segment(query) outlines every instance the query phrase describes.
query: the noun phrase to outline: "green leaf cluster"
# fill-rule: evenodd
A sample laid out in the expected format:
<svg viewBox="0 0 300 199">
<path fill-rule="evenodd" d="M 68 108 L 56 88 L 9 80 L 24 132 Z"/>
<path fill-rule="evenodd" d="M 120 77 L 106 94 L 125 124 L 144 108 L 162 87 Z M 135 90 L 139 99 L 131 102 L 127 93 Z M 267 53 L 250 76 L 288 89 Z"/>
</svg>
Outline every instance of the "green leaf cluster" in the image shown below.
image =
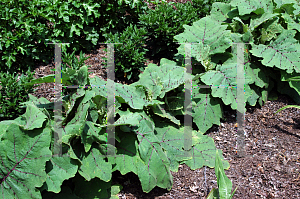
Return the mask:
<svg viewBox="0 0 300 199">
<path fill-rule="evenodd" d="M 212 2 L 207 3 L 202 1 L 193 2 L 193 6 L 189 1 L 185 3 L 176 3 L 172 2 L 166 3 L 160 3 L 156 5 L 155 10 L 149 9 L 143 14 L 139 14 L 139 26 L 147 28 L 147 46 L 151 47 L 151 56 L 155 56 L 167 58 L 171 60 L 176 52 L 176 50 L 179 45 L 175 43 L 174 36 L 184 31 L 183 24 L 191 24 L 205 15 L 205 11 L 210 11 L 202 8 L 207 5 L 208 7 L 212 5 Z"/>
<path fill-rule="evenodd" d="M 157 3 L 155 10 L 148 9 L 144 2 L 137 4 L 133 1 L 131 4 L 121 8 L 117 11 L 121 17 L 123 16 L 125 8 L 128 14 L 118 20 L 118 25 L 105 26 L 106 28 L 101 30 L 108 32 L 104 34 L 107 43 L 119 43 L 113 46 L 116 49 L 115 54 L 116 75 L 119 77 L 127 77 L 127 79 L 136 79 L 140 71 L 143 71 L 143 68 L 145 61 L 144 55 L 150 50 L 152 56 L 161 56 L 167 58 L 172 59 L 178 46 L 174 41 L 173 37 L 183 31 L 183 24 L 190 24 L 204 15 L 203 11 L 205 11 L 201 5 L 207 2 L 197 2 L 194 7 L 188 2 L 184 4 L 178 3 Z M 115 8 L 111 8 L 113 13 L 118 6 L 117 4 Z M 116 17 L 112 12 L 109 18 Z M 145 48 L 145 43 L 149 47 Z M 175 10 L 172 5 L 176 6 Z M 210 6 L 213 2 L 209 2 Z"/>
<path fill-rule="evenodd" d="M 130 24 L 121 34 L 119 33 L 113 34 L 111 33 L 106 35 L 106 43 L 119 43 L 114 45 L 114 47 L 116 50 L 114 54 L 115 58 L 115 73 L 118 78 L 123 77 L 125 72 L 127 79 L 133 79 L 137 80 L 140 73 L 140 70 L 143 71 L 146 65 L 145 64 L 146 60 L 144 56 L 148 50 L 144 47 L 145 43 L 146 33 L 147 32 L 145 28 L 139 28 L 135 25 Z"/>
<path fill-rule="evenodd" d="M 238 89 L 244 91 L 244 102 L 254 107 L 257 102 L 261 105 L 268 100 L 276 99 L 277 92 L 289 95 L 299 104 L 300 92 L 299 82 L 293 81 L 299 77 L 300 71 L 299 63 L 300 58 L 299 29 L 297 23 L 300 10 L 298 1 L 291 1 L 287 3 L 270 0 L 257 5 L 257 1 L 234 0 L 229 3 L 217 2 L 213 4 L 212 9 L 209 15 L 193 23 L 192 26 L 184 25 L 185 31 L 174 38 L 181 44 L 176 55 L 180 63 L 183 63 L 185 54 L 190 51 L 190 56 L 200 64 L 194 65 L 192 73 L 196 76 L 193 80 L 193 98 L 195 98 L 194 108 L 203 107 L 201 114 L 194 113 L 193 118 L 199 129 L 206 131 L 213 123 L 213 118 L 221 118 L 222 104 L 228 105 L 233 109 L 243 113 L 246 110 L 238 109 L 237 102 L 238 97 L 237 92 Z M 242 66 L 245 74 L 237 73 L 237 62 L 243 58 Z M 237 82 L 244 75 L 244 88 L 237 88 Z M 208 111 L 214 115 L 211 119 L 204 113 Z M 244 43 L 244 48 L 237 47 L 237 43 Z M 209 85 L 209 88 L 201 88 L 200 85 Z M 219 125 L 219 119 L 214 121 Z M 190 43 L 190 45 L 183 44 Z"/>
<path fill-rule="evenodd" d="M 70 54 L 65 51 L 63 52 L 62 61 L 62 69 L 64 70 L 68 67 L 74 70 L 79 70 L 84 64 L 84 62 L 90 57 L 85 57 L 85 53 L 82 53 L 82 51 L 80 51 L 80 54 L 78 59 L 75 55 L 75 51 L 74 51 Z"/>
<path fill-rule="evenodd" d="M 1 18 L 0 29 L 0 54 L 2 58 L 0 61 L 1 71 L 14 70 L 18 68 L 24 68 L 25 71 L 37 61 L 48 62 L 52 56 L 54 45 L 46 43 L 71 43 L 66 45 L 76 50 L 80 48 L 91 49 L 92 44 L 96 45 L 99 37 L 98 33 L 92 24 L 96 19 L 100 17 L 99 4 L 95 3 L 91 0 L 79 3 L 75 1 L 42 1 L 38 0 L 24 1 L 26 0 L 14 1 L 4 0 L 0 2 L 0 14 Z"/>
<path fill-rule="evenodd" d="M 85 57 L 85 53 L 80 52 L 79 58 L 78 59 L 75 55 L 75 51 L 74 50 L 71 54 L 64 51 L 63 53 L 62 60 L 62 68 L 63 72 L 68 78 L 69 85 L 86 85 L 88 73 L 87 70 L 89 66 L 84 67 L 82 66 L 85 66 L 84 61 L 85 61 L 90 57 Z M 76 90 L 69 88 L 64 88 L 63 91 L 63 95 L 68 95 Z"/>
<path fill-rule="evenodd" d="M 14 73 L 13 74 L 1 72 L 0 75 L 0 121 L 8 119 L 14 119 L 25 112 L 25 110 L 20 107 L 21 102 L 26 102 L 28 99 L 28 94 L 34 92 L 33 87 L 33 85 L 25 85 L 30 82 L 33 78 L 34 73 L 32 73 L 28 70 L 26 75 L 21 75 L 18 79 L 18 75 Z"/>
<path fill-rule="evenodd" d="M 140 80 L 132 85 L 112 84 L 111 80 L 105 81 L 97 77 L 93 78 L 87 78 L 83 83 L 94 86 L 87 88 L 79 88 L 67 98 L 61 99 L 64 109 L 61 119 L 55 118 L 53 107 L 54 103 L 42 98 L 38 99 L 31 95 L 29 101 L 25 102 L 26 112 L 15 120 L 0 121 L 0 145 L 2 149 L 0 153 L 1 160 L 0 169 L 0 194 L 6 197 L 41 198 L 67 197 L 78 198 L 104 198 L 115 197 L 120 189 L 119 185 L 111 185 L 111 178 L 114 171 L 119 170 L 123 176 L 129 172 L 135 173 L 139 178 L 144 192 L 149 192 L 156 186 L 170 190 L 173 183 L 171 171 L 177 171 L 180 164 L 186 164 L 194 170 L 203 166 L 214 167 L 217 149 L 212 138 L 199 131 L 191 130 L 191 145 L 187 147 L 185 133 L 181 118 L 176 119 L 176 115 L 182 115 L 185 107 L 173 103 L 176 98 L 183 102 L 182 90 L 185 80 L 186 70 L 172 61 L 162 58 L 160 67 L 151 63 L 140 76 Z M 115 145 L 111 145 L 108 141 L 111 136 L 107 131 L 113 125 Z M 218 150 L 224 168 L 228 169 L 230 164 L 221 156 L 222 152 Z M 62 156 L 58 156 L 55 149 L 56 143 L 62 146 Z M 60 126 L 61 133 L 55 142 L 53 134 L 57 132 L 57 125 Z M 115 95 L 115 102 L 110 106 L 107 100 Z M 47 82 L 47 78 L 42 78 L 31 82 Z M 111 123 L 104 118 L 114 118 L 115 123 Z M 19 184 L 10 179 L 14 179 L 24 182 Z M 83 65 L 76 73 L 82 70 L 87 72 Z M 65 181 L 73 185 L 66 187 Z M 171 96 L 177 93 L 177 98 Z M 188 75 L 189 80 L 194 77 Z M 115 156 L 108 153 L 110 150 Z M 12 159 L 10 154 L 14 154 Z"/>
<path fill-rule="evenodd" d="M 229 165 L 222 156 L 221 150 L 216 149 L 213 139 L 204 134 L 214 124 L 219 125 L 222 117 L 222 105 L 228 105 L 233 109 L 242 112 L 237 106 L 237 89 L 244 89 L 244 102 L 254 106 L 258 101 L 260 105 L 276 95 L 276 90 L 282 93 L 286 92 L 297 102 L 300 98 L 298 79 L 300 74 L 299 14 L 300 10 L 299 3 L 293 0 L 286 2 L 275 0 L 268 0 L 260 2 L 253 0 L 233 0 L 228 3 L 218 2 L 213 4 L 210 14 L 190 25 L 183 25 L 184 31 L 173 38 L 180 43 L 176 56 L 177 62 L 163 58 L 158 66 L 150 63 L 139 77 L 139 81 L 129 85 L 118 84 L 109 79 L 105 81 L 97 77 L 89 79 L 86 65 L 62 69 L 63 84 L 93 85 L 92 87 L 78 88 L 75 92 L 61 98 L 64 113 L 60 119 L 54 115 L 54 104 L 43 98 L 38 99 L 29 94 L 29 101 L 22 103 L 27 110 L 24 114 L 13 120 L 0 122 L 0 159 L 0 194 L 10 198 L 16 197 L 29 198 L 60 198 L 64 197 L 81 198 L 115 198 L 121 187 L 111 185 L 112 173 L 118 170 L 122 175 L 132 172 L 138 176 L 144 192 L 149 192 L 156 186 L 170 190 L 173 182 L 170 170 L 177 172 L 179 164 L 186 164 L 193 170 L 204 166 L 215 167 L 220 198 L 230 198 L 232 185 L 224 174 L 223 168 L 228 169 Z M 113 41 L 117 41 L 117 36 L 123 37 L 119 41 L 133 40 L 127 48 L 137 50 L 132 46 L 144 44 L 141 38 L 146 30 L 134 25 L 117 27 L 114 20 L 105 19 L 106 27 L 116 28 L 116 32 L 107 31 Z M 124 47 L 122 59 L 139 58 L 128 63 L 122 60 L 120 70 L 132 70 L 131 64 L 142 57 L 127 53 Z M 198 129 L 189 129 L 190 137 L 187 139 L 183 121 L 186 114 L 191 115 Z M 183 61 L 189 54 L 197 63 L 191 74 L 182 66 Z M 237 68 L 237 62 L 241 62 L 245 71 L 244 88 L 236 88 L 241 75 Z M 33 80 L 26 85 L 54 81 L 54 75 Z M 55 147 L 57 143 L 62 146 L 63 157 L 57 156 Z M 110 1 L 105 1 L 106 11 L 114 9 Z M 191 82 L 193 86 L 192 92 L 186 89 L 187 82 Z M 187 95 L 192 96 L 190 105 L 184 102 Z M 58 134 L 57 125 L 61 131 L 56 141 L 53 136 Z M 135 2 L 123 1 L 134 8 Z M 185 106 L 193 108 L 191 113 L 186 110 Z M 235 43 L 247 43 L 243 48 Z M 168 30 L 167 25 L 158 30 Z M 72 185 L 66 187 L 65 181 Z M 118 0 L 118 6 L 124 2 Z M 162 12 L 170 10 L 166 7 Z M 204 88 L 203 85 L 212 87 Z M 129 36 L 133 35 L 135 40 Z"/>
</svg>

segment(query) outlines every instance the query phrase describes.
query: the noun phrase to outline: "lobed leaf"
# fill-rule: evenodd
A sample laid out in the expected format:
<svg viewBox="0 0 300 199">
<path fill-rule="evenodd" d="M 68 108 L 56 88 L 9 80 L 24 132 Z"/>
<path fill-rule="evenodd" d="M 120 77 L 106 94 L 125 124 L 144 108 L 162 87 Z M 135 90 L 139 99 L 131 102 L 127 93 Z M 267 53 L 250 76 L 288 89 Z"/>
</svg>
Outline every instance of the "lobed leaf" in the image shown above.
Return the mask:
<svg viewBox="0 0 300 199">
<path fill-rule="evenodd" d="M 191 43 L 191 48 L 189 49 L 184 45 L 186 44 L 181 44 L 178 50 L 178 54 L 185 55 L 185 49 L 191 52 L 191 57 L 195 57 L 197 61 L 201 62 L 201 63 L 207 70 L 215 68 L 215 65 L 211 61 L 210 55 L 218 53 L 224 53 L 226 49 L 230 47 L 232 41 L 230 37 L 230 31 L 226 30 L 227 26 L 223 25 L 219 22 L 215 21 L 213 17 L 207 16 L 193 23 L 193 26 L 184 25 L 185 31 L 182 33 L 174 37 L 179 43 Z"/>
<path fill-rule="evenodd" d="M 61 190 L 61 186 L 63 182 L 64 181 L 72 177 L 74 177 L 77 172 L 78 166 L 75 160 L 71 159 L 69 156 L 65 156 L 59 157 L 60 156 L 55 156 L 50 159 L 50 161 L 46 163 L 47 176 L 46 181 L 47 187 L 47 191 L 51 191 L 55 193 L 59 193 Z"/>
<path fill-rule="evenodd" d="M 236 64 L 230 63 L 224 63 L 224 64 L 220 66 L 220 65 L 217 66 L 216 71 L 210 71 L 206 72 L 202 77 L 201 75 L 201 80 L 207 85 L 216 85 L 211 88 L 212 90 L 212 96 L 221 98 L 225 105 L 227 105 L 231 104 L 231 108 L 233 109 L 237 109 L 237 85 L 236 76 L 237 78 L 236 69 Z M 245 90 L 245 101 L 251 94 L 251 90 L 248 84 L 245 84 L 244 88 Z"/>
<path fill-rule="evenodd" d="M 51 130 L 47 127 L 43 129 L 34 129 L 30 131 L 23 130 L 17 123 L 11 123 L 6 129 L 2 136 L 0 144 L 0 166 L 0 195 L 4 198 L 42 198 L 40 192 L 36 187 L 41 187 L 46 180 L 45 164 L 50 158 L 52 154 L 49 148 L 51 137 Z"/>
<path fill-rule="evenodd" d="M 202 88 L 197 87 L 193 87 L 193 112 L 192 116 L 193 118 L 193 122 L 195 122 L 197 126 L 202 132 L 206 132 L 214 124 L 220 125 L 220 120 L 222 117 L 222 110 L 220 104 L 220 102 L 218 98 L 213 98 L 209 91 L 206 90 Z"/>
<path fill-rule="evenodd" d="M 21 125 L 22 128 L 24 128 L 24 130 L 32 130 L 36 128 L 41 128 L 44 122 L 47 118 L 47 116 L 35 106 L 31 104 L 30 103 L 27 107 L 26 111 L 24 115 L 21 117 L 26 119 L 26 125 Z"/>
<path fill-rule="evenodd" d="M 274 8 L 272 0 L 259 0 L 261 1 L 253 0 L 233 0 L 229 3 L 233 6 L 237 6 L 237 7 L 239 11 L 239 15 L 244 15 L 252 13 L 250 12 L 255 12 L 256 14 L 269 13 L 273 13 Z"/>
<path fill-rule="evenodd" d="M 251 46 L 254 48 L 253 49 L 249 51 L 255 56 L 259 57 L 263 57 L 262 62 L 265 66 L 273 67 L 274 66 L 280 69 L 284 70 L 288 73 L 292 73 L 294 69 L 298 74 L 300 71 L 300 57 L 299 52 L 300 46 L 299 41 L 297 41 L 294 37 L 297 31 L 293 30 L 283 30 L 282 32 L 275 41 L 271 41 L 270 45 L 265 45 L 261 44 Z"/>
<path fill-rule="evenodd" d="M 112 176 L 112 166 L 110 162 L 105 162 L 104 157 L 101 153 L 98 148 L 93 147 L 88 153 L 86 153 L 82 159 L 82 164 L 80 167 L 78 171 L 80 175 L 84 177 L 87 181 L 89 181 L 94 178 L 97 177 L 102 180 L 106 182 L 110 181 Z"/>
</svg>

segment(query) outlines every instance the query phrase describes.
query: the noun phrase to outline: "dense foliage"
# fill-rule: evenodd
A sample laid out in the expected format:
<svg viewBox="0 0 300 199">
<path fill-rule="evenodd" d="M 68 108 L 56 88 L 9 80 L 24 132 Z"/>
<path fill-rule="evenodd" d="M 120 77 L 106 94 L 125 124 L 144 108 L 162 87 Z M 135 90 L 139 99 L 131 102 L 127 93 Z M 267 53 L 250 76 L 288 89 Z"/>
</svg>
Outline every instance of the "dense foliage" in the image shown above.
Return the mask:
<svg viewBox="0 0 300 199">
<path fill-rule="evenodd" d="M 106 43 L 115 43 L 114 47 L 115 51 L 114 55 L 115 61 L 115 71 L 116 77 L 120 78 L 121 77 L 126 74 L 127 79 L 133 79 L 137 80 L 141 69 L 142 72 L 146 66 L 145 63 L 146 62 L 145 55 L 148 49 L 144 48 L 146 36 L 145 37 L 146 32 L 147 32 L 145 28 L 137 28 L 136 24 L 134 26 L 130 24 L 121 34 L 119 33 L 114 34 L 110 33 L 111 34 L 106 35 Z"/>
<path fill-rule="evenodd" d="M 113 84 L 111 80 L 105 81 L 97 77 L 88 78 L 88 67 L 78 60 L 62 70 L 62 82 L 64 86 L 75 84 L 93 86 L 75 89 L 68 95 L 62 97 L 63 108 L 62 121 L 58 121 L 54 116 L 54 104 L 43 98 L 38 99 L 31 95 L 29 101 L 22 103 L 27 112 L 15 119 L 0 122 L 0 169 L 0 196 L 11 198 L 116 198 L 121 186 L 111 184 L 111 176 L 117 169 L 123 175 L 132 171 L 138 176 L 144 192 L 149 192 L 156 186 L 170 190 L 173 182 L 170 171 L 177 171 L 179 164 L 185 164 L 194 170 L 203 166 L 216 167 L 216 175 L 218 180 L 219 192 L 230 197 L 231 185 L 221 171 L 229 168 L 228 162 L 223 159 L 221 151 L 217 150 L 212 139 L 204 133 L 214 124 L 219 125 L 223 116 L 222 107 L 228 104 L 233 110 L 238 110 L 237 101 L 237 89 L 244 89 L 244 102 L 254 106 L 257 102 L 261 105 L 271 97 L 275 98 L 278 92 L 288 94 L 299 104 L 300 88 L 299 81 L 291 81 L 300 78 L 300 47 L 299 26 L 300 6 L 298 2 L 291 0 L 284 2 L 277 0 L 267 0 L 260 2 L 253 0 L 234 0 L 229 3 L 217 2 L 213 4 L 210 14 L 189 25 L 183 25 L 184 31 L 174 36 L 173 40 L 180 42 L 175 58 L 177 62 L 163 58 L 158 66 L 150 63 L 139 76 L 139 80 L 131 85 Z M 128 32 L 132 30 L 137 41 L 131 43 L 140 44 L 144 29 L 137 29 L 132 25 L 109 35 L 120 35 L 119 43 L 126 43 Z M 242 58 L 237 56 L 242 48 L 237 48 L 237 43 L 245 43 L 243 68 L 245 72 L 243 88 L 237 88 L 237 81 L 243 77 L 237 71 L 237 62 Z M 62 134 L 58 142 L 62 146 L 62 158 L 54 153 L 54 135 L 59 124 Z M 193 122 L 197 128 L 190 129 L 191 137 L 186 140 L 184 118 L 187 113 L 193 116 Z M 189 54 L 196 63 L 191 75 L 184 66 L 184 60 Z M 54 81 L 54 74 L 24 84 L 28 86 L 36 84 Z M 186 95 L 190 92 L 186 89 L 187 81 L 193 84 L 191 104 L 185 104 Z M 126 50 L 131 49 L 138 50 L 129 45 L 122 49 L 126 58 L 135 60 Z M 106 130 L 113 128 L 115 145 L 111 145 L 108 141 L 111 136 Z M 120 70 L 130 70 L 131 66 L 124 65 Z M 117 156 L 112 156 L 107 153 L 111 149 Z M 107 104 L 113 95 L 114 104 Z M 185 105 L 192 108 L 192 112 L 187 112 Z M 190 141 L 191 145 L 186 148 L 186 141 Z M 165 25 L 161 30 L 169 30 Z M 198 87 L 206 84 L 208 88 Z M 107 122 L 114 118 L 114 123 Z M 124 2 L 132 6 L 130 2 Z"/>
<path fill-rule="evenodd" d="M 297 24 L 300 9 L 298 2 L 292 1 L 296 4 L 284 4 L 277 2 L 277 6 L 270 1 L 262 5 L 256 5 L 254 0 L 250 6 L 245 1 L 234 0 L 230 4 L 215 2 L 210 15 L 196 22 L 191 26 L 184 25 L 185 31 L 174 38 L 180 43 L 191 42 L 191 56 L 201 63 L 201 67 L 193 68 L 193 74 L 198 74 L 200 84 L 211 85 L 219 85 L 211 88 L 212 97 L 220 97 L 225 105 L 231 105 L 232 110 L 237 108 L 236 98 L 236 78 L 238 77 L 236 68 L 237 58 L 237 50 L 236 43 L 246 43 L 244 57 L 245 83 L 245 98 L 247 103 L 254 107 L 257 101 L 261 104 L 267 100 L 268 96 L 273 98 L 277 96 L 276 91 L 290 96 L 299 104 L 299 84 L 294 81 L 288 81 L 290 86 L 283 80 L 295 76 L 299 76 L 300 71 L 299 58 L 299 28 Z M 183 43 L 178 49 L 178 55 L 184 55 L 186 49 Z M 278 81 L 279 78 L 284 81 Z M 271 4 L 273 6 L 265 6 Z"/>
<path fill-rule="evenodd" d="M 45 1 L 35 0 L 29 1 L 21 0 L 17 2 L 5 0 L 0 2 L 1 16 L 0 30 L 1 34 L 0 47 L 0 54 L 2 58 L 0 61 L 1 71 L 13 70 L 27 71 L 29 66 L 33 66 L 39 61 L 46 62 L 50 61 L 53 53 L 54 45 L 48 43 L 70 43 L 63 45 L 63 48 L 69 47 L 68 52 L 81 49 L 88 51 L 99 42 L 105 42 L 108 34 L 121 34 L 128 27 L 132 24 L 139 24 L 148 29 L 148 37 L 152 39 L 149 45 L 158 43 L 153 46 L 153 53 L 156 54 L 163 51 L 157 46 L 159 44 L 163 50 L 170 49 L 170 58 L 177 46 L 173 42 L 173 36 L 181 31 L 183 24 L 189 24 L 204 15 L 204 11 L 211 7 L 212 1 L 206 2 L 196 1 L 193 8 L 188 1 L 187 5 L 176 4 L 177 11 L 169 4 L 158 4 L 154 12 L 148 8 L 146 3 L 141 1 L 103 0 L 88 0 L 83 3 L 75 2 L 70 0 L 66 1 Z M 160 15 L 163 13 L 167 14 L 164 20 Z M 153 24 L 151 20 L 159 20 Z M 152 38 L 155 34 L 158 38 Z"/>
<path fill-rule="evenodd" d="M 162 57 L 170 59 L 173 59 L 174 54 L 178 51 L 175 49 L 179 46 L 174 39 L 174 36 L 184 31 L 183 25 L 186 24 L 190 25 L 194 22 L 205 16 L 209 12 L 214 1 L 193 0 L 192 3 L 188 1 L 185 3 L 175 3 L 173 2 L 157 4 L 154 10 L 150 9 L 143 14 L 139 14 L 139 20 L 138 24 L 142 27 L 145 27 L 147 30 L 147 43 L 148 49 L 151 49 L 151 56 L 156 57 Z"/>
<path fill-rule="evenodd" d="M 91 49 L 92 44 L 96 45 L 99 35 L 94 27 L 90 26 L 96 19 L 100 17 L 99 10 L 97 10 L 100 6 L 92 1 L 88 1 L 84 4 L 69 0 L 67 1 L 46 1 L 34 0 L 30 1 L 24 0 L 16 1 L 4 0 L 0 2 L 1 17 L 0 32 L 0 54 L 2 58 L 0 61 L 1 70 L 4 71 L 10 70 L 11 71 L 18 69 L 27 71 L 28 66 L 33 66 L 36 61 L 48 62 L 53 56 L 54 45 L 46 43 L 69 43 L 70 48 L 77 50 L 80 48 Z"/>
<path fill-rule="evenodd" d="M 192 7 L 190 1 L 184 4 L 180 3 L 169 4 L 158 4 L 154 10 L 149 9 L 146 13 L 140 15 L 139 20 L 139 26 L 147 28 L 147 45 L 149 50 L 151 50 L 152 57 L 157 56 L 172 59 L 178 46 L 174 41 L 174 36 L 182 32 L 183 32 L 183 24 L 188 24 L 198 19 L 198 14 L 194 8 Z M 176 10 L 171 6 L 172 5 L 176 6 Z"/>
<path fill-rule="evenodd" d="M 71 85 L 83 85 L 78 82 L 78 73 L 75 72 L 78 71 L 84 66 L 84 61 L 85 61 L 90 57 L 85 57 L 85 53 L 82 53 L 82 51 L 80 51 L 79 60 L 75 55 L 75 51 L 74 51 L 70 54 L 71 53 L 67 53 L 64 49 L 62 57 L 62 68 L 60 68 L 64 71 L 68 71 L 68 80 Z M 77 90 L 70 88 L 64 88 L 63 91 L 63 96 L 68 95 L 75 92 Z M 55 71 L 55 69 L 52 70 Z"/>
<path fill-rule="evenodd" d="M 62 115 L 61 125 L 64 127 L 60 138 L 64 155 L 60 157 L 53 153 L 53 141 L 52 132 L 55 128 L 53 117 L 53 104 L 43 98 L 38 99 L 31 95 L 28 102 L 23 103 L 26 107 L 26 113 L 14 120 L 3 121 L 0 125 L 0 147 L 6 150 L 0 152 L 3 164 L 0 164 L 1 185 L 0 194 L 8 196 L 20 195 L 24 198 L 41 198 L 41 192 L 44 198 L 52 198 L 56 192 L 56 198 L 68 194 L 82 198 L 104 198 L 108 193 L 113 192 L 110 183 L 112 173 L 118 169 L 123 175 L 129 172 L 133 172 L 138 175 L 144 191 L 149 193 L 156 185 L 170 190 L 173 182 L 170 171 L 177 171 L 179 164 L 184 163 L 194 169 L 200 168 L 205 165 L 211 167 L 215 165 L 216 148 L 213 139 L 199 131 L 193 130 L 192 141 L 190 148 L 185 148 L 184 128 L 180 120 L 172 116 L 172 110 L 179 110 L 183 112 L 183 108 L 171 102 L 175 99 L 167 97 L 168 93 L 175 89 L 183 86 L 184 82 L 185 69 L 164 58 L 160 67 L 152 63 L 146 68 L 139 81 L 131 85 L 124 85 L 115 83 L 115 91 L 106 85 L 105 81 L 97 77 L 89 79 L 86 65 L 82 67 L 76 72 L 83 85 L 95 85 L 91 88 L 80 88 L 62 102 L 66 113 Z M 104 119 L 113 113 L 114 121 L 116 145 L 113 146 L 107 143 L 108 134 L 106 130 L 108 122 Z M 62 185 L 63 181 L 72 178 L 71 182 L 75 186 L 74 190 Z M 116 100 L 113 106 L 107 106 L 108 95 L 115 95 Z M 229 168 L 229 164 L 221 155 L 222 151 L 218 150 L 225 169 Z M 13 185 L 12 178 L 22 181 L 26 184 L 26 188 L 21 184 Z M 111 156 L 107 154 L 108 147 L 112 147 L 116 156 Z M 8 153 L 16 154 L 16 158 L 10 160 L 6 158 Z M 39 82 L 48 82 L 46 77 L 39 80 L 33 80 L 31 84 Z M 81 186 L 94 188 L 86 192 L 80 189 Z M 14 167 L 17 163 L 22 173 L 16 172 Z M 30 144 L 22 145 L 25 140 Z M 23 171 L 29 174 L 23 177 Z M 115 112 L 111 111 L 115 108 Z"/>
<path fill-rule="evenodd" d="M 33 87 L 33 85 L 25 85 L 28 83 L 33 79 L 33 74 L 29 71 L 28 70 L 26 76 L 22 74 L 18 80 L 18 75 L 15 73 L 12 74 L 8 73 L 1 72 L 0 75 L 0 121 L 8 119 L 14 119 L 18 117 L 20 115 L 25 113 L 25 110 L 20 108 L 20 103 L 25 102 L 29 99 L 28 94 L 34 92 Z"/>
</svg>

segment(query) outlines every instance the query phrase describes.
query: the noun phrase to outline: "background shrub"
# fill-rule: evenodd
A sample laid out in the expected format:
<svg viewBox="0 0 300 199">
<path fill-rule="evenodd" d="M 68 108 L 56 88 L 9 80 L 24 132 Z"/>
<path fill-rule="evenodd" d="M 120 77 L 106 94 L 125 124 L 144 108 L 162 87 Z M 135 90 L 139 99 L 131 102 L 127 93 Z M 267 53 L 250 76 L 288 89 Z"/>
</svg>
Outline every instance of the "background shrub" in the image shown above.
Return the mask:
<svg viewBox="0 0 300 199">
<path fill-rule="evenodd" d="M 141 27 L 145 27 L 147 30 L 147 47 L 150 51 L 152 57 L 165 58 L 172 59 L 176 53 L 179 46 L 176 42 L 173 37 L 178 34 L 182 33 L 184 30 L 183 25 L 192 25 L 192 23 L 209 14 L 213 3 L 216 1 L 212 0 L 207 1 L 199 0 L 193 0 L 192 2 L 180 3 L 168 2 L 170 3 L 161 3 L 156 6 L 154 10 L 148 9 L 144 14 L 140 14 L 138 23 Z"/>
<path fill-rule="evenodd" d="M 100 5 L 90 0 L 86 0 L 79 3 L 75 1 L 47 1 L 33 0 L 29 1 L 25 0 L 14 1 L 4 0 L 0 2 L 0 14 L 1 18 L 0 29 L 0 56 L 3 58 L 0 61 L 1 70 L 6 71 L 8 70 L 13 71 L 17 70 L 26 71 L 30 66 L 34 66 L 36 61 L 48 62 L 53 56 L 54 45 L 46 44 L 55 42 L 70 43 L 68 46 L 77 50 L 80 48 L 87 49 L 91 49 L 93 43 L 96 46 L 99 36 L 95 28 L 88 25 L 94 22 L 96 18 L 100 17 L 99 10 Z"/>
<path fill-rule="evenodd" d="M 146 60 L 144 56 L 148 50 L 144 47 L 145 43 L 145 36 L 147 32 L 145 28 L 139 28 L 135 25 L 131 25 L 128 27 L 121 33 L 112 34 L 112 33 L 108 34 L 107 37 L 106 43 L 123 43 L 114 45 L 115 51 L 115 72 L 116 77 L 125 77 L 129 80 L 130 79 L 137 79 L 138 81 L 139 70 L 143 71 L 146 66 L 145 64 Z M 107 49 L 106 50 L 107 53 Z"/>
<path fill-rule="evenodd" d="M 7 73 L 1 72 L 0 75 L 0 121 L 5 120 L 12 120 L 25 113 L 25 109 L 20 108 L 20 103 L 25 102 L 28 100 L 28 94 L 34 92 L 33 87 L 33 85 L 24 85 L 29 82 L 33 79 L 33 73 L 31 73 L 28 69 L 27 74 L 27 76 L 26 76 L 22 74 L 18 81 L 18 75 Z"/>
</svg>

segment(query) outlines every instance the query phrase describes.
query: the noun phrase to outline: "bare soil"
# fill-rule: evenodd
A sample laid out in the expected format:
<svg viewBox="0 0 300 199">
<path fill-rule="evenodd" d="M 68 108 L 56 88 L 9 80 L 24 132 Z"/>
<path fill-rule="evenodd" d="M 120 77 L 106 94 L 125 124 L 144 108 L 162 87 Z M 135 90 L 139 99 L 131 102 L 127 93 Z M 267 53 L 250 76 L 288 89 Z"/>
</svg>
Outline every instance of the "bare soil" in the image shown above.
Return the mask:
<svg viewBox="0 0 300 199">
<path fill-rule="evenodd" d="M 228 106 L 224 106 L 224 120 L 222 120 L 220 126 L 214 125 L 206 134 L 215 140 L 216 148 L 223 150 L 223 155 L 230 164 L 230 168 L 224 172 L 233 183 L 233 188 L 238 187 L 234 197 L 246 199 L 261 198 L 300 198 L 300 110 L 295 108 L 286 109 L 275 115 L 274 114 L 278 109 L 286 105 L 292 105 L 296 103 L 289 97 L 285 95 L 279 95 L 278 99 L 274 101 L 268 101 L 261 107 L 258 106 L 254 107 L 247 105 L 247 111 L 245 115 L 245 140 L 246 156 L 242 158 L 237 157 L 236 152 L 236 132 L 235 128 L 236 118 L 236 111 L 231 110 Z M 157 187 L 149 193 L 143 193 L 138 177 L 131 173 L 124 176 L 117 172 L 113 174 L 113 184 L 120 184 L 124 187 L 118 198 L 137 199 L 158 199 L 181 198 L 183 199 L 206 198 L 209 192 L 213 188 L 217 188 L 217 183 L 214 169 L 204 167 L 193 171 L 185 165 L 181 165 L 177 173 L 172 172 L 173 179 L 174 183 L 171 192 Z M 97 49 L 86 55 L 91 57 L 84 63 L 90 67 L 89 71 L 92 72 L 89 77 L 98 76 L 106 81 L 106 71 L 103 59 L 106 55 L 103 50 L 104 46 L 98 46 Z M 54 99 L 54 83 L 47 83 L 39 86 L 34 94 L 37 97 L 44 97 L 51 101 Z M 46 66 L 37 64 L 35 78 L 53 74 L 54 63 L 53 61 Z M 119 78 L 116 82 L 127 84 L 133 83 Z M 144 64 L 153 63 L 158 63 L 159 59 L 153 60 L 153 59 Z"/>
</svg>

